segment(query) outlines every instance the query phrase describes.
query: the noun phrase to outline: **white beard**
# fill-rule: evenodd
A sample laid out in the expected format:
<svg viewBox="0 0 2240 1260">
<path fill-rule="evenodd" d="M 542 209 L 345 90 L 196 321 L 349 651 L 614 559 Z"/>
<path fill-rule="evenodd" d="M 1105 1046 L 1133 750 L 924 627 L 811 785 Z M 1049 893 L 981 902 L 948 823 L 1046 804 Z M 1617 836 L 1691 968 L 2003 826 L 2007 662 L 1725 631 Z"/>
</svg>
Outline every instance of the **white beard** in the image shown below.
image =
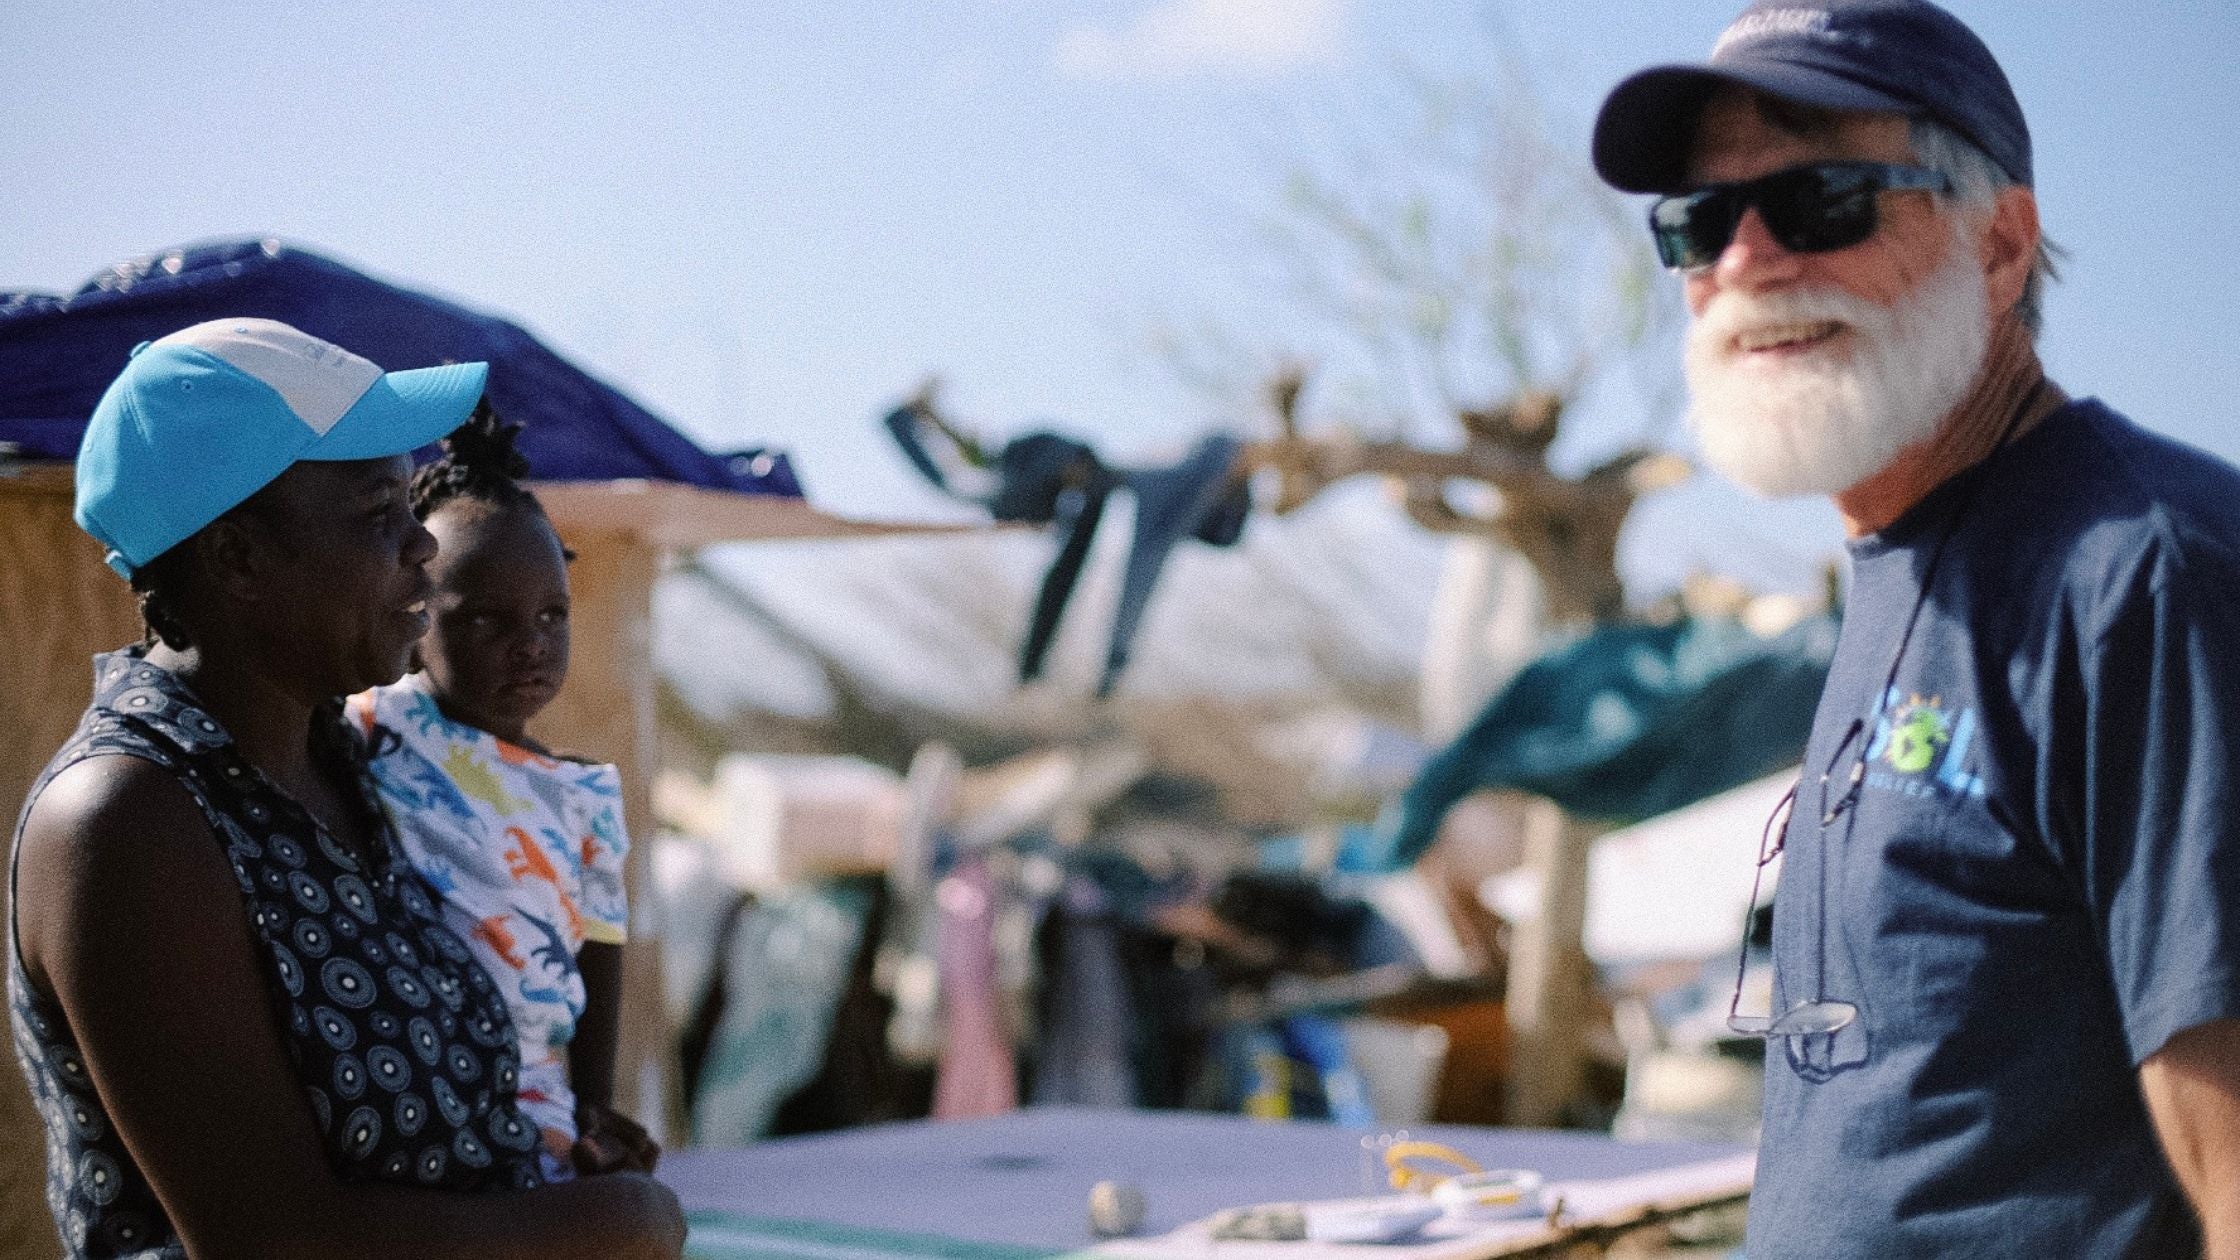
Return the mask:
<svg viewBox="0 0 2240 1260">
<path fill-rule="evenodd" d="M 1931 438 L 1973 385 L 1989 346 L 1988 302 L 1983 276 L 1970 248 L 1960 244 L 1943 267 L 1890 309 L 1832 288 L 1759 295 L 1722 291 L 1693 323 L 1687 340 L 1686 373 L 1691 397 L 1688 421 L 1707 463 L 1731 479 L 1767 497 L 1841 493 L 1885 469 L 1902 449 Z M 1744 364 L 1735 338 L 1746 331 L 1831 320 L 1852 330 L 1847 343 L 1798 352 L 1781 362 Z"/>
</svg>

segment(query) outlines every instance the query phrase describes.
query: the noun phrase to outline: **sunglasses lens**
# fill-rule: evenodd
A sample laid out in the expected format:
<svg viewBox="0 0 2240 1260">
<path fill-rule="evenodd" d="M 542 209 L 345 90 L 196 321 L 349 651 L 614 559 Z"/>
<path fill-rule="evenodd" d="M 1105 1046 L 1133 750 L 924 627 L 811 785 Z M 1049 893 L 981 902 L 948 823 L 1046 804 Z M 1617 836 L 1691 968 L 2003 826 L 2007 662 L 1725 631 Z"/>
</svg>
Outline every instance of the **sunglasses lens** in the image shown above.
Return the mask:
<svg viewBox="0 0 2240 1260">
<path fill-rule="evenodd" d="M 1872 176 L 1857 169 L 1838 166 L 1812 166 L 1784 172 L 1759 182 L 1757 201 L 1770 233 L 1783 248 L 1802 253 L 1833 251 L 1858 244 L 1872 236 L 1877 226 L 1876 195 L 1881 186 Z"/>
<path fill-rule="evenodd" d="M 1711 265 L 1731 241 L 1743 202 L 1736 189 L 1721 188 L 1661 198 L 1650 209 L 1650 225 L 1661 263 L 1670 269 L 1691 269 Z"/>
</svg>

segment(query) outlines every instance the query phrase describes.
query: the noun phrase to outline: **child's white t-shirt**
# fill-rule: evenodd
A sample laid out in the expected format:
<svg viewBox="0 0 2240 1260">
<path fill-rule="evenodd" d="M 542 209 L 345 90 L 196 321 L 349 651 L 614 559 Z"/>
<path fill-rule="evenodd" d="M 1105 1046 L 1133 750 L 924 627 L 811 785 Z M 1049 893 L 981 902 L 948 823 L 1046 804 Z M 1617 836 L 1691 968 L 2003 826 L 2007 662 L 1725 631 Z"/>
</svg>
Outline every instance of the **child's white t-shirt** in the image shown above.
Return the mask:
<svg viewBox="0 0 2240 1260">
<path fill-rule="evenodd" d="M 439 897 L 445 923 L 464 939 L 507 1000 L 521 1048 L 519 1106 L 543 1133 L 548 1174 L 565 1179 L 576 1131 L 566 1052 L 586 1001 L 576 957 L 584 941 L 620 944 L 628 923 L 622 871 L 628 847 L 617 768 L 544 757 L 444 716 L 418 673 L 396 684 L 351 697 L 348 712 L 372 743 L 371 771 L 408 860 Z"/>
</svg>

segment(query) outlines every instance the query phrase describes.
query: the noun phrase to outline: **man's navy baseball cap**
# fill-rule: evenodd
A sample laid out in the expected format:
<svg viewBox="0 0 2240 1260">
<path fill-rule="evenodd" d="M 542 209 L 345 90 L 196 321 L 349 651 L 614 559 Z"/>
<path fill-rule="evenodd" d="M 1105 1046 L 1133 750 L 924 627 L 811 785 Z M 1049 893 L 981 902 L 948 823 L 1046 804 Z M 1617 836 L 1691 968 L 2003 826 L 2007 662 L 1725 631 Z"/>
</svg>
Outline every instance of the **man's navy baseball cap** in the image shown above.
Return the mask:
<svg viewBox="0 0 2240 1260">
<path fill-rule="evenodd" d="M 2033 181 L 2030 139 L 2021 108 L 2003 71 L 1981 40 L 1953 15 L 1925 0 L 1761 0 L 1747 8 L 1721 35 L 1707 63 L 1653 67 L 1625 79 L 1606 98 L 1593 133 L 1593 160 L 1605 181 L 1627 192 L 1668 193 L 1683 189 L 1696 123 L 1706 101 L 1722 85 L 1738 84 L 1784 100 L 1830 109 L 1886 112 L 1937 119 L 1974 143 L 2017 183 L 2027 186 Z"/>
<path fill-rule="evenodd" d="M 75 521 L 105 547 L 107 564 L 126 577 L 254 494 L 299 460 L 350 461 L 399 455 L 435 442 L 463 423 L 483 393 L 488 365 L 475 361 L 391 373 L 348 351 L 271 319 L 237 318 L 200 323 L 138 347 L 99 402 L 83 437 L 77 459 Z"/>
</svg>

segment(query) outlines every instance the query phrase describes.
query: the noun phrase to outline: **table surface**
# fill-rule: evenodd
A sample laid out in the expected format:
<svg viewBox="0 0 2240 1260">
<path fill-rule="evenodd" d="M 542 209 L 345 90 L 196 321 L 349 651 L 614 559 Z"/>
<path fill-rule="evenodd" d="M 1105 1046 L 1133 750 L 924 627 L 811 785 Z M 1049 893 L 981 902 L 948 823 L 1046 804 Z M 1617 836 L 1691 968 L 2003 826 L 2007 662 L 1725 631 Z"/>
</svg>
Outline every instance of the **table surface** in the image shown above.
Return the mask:
<svg viewBox="0 0 2240 1260">
<path fill-rule="evenodd" d="M 1034 1108 L 988 1119 L 944 1122 L 923 1121 L 768 1141 L 738 1148 L 679 1151 L 664 1156 L 659 1173 L 691 1212 L 718 1211 L 747 1217 L 935 1237 L 1054 1255 L 1091 1245 L 1086 1205 L 1090 1188 L 1101 1179 L 1133 1183 L 1147 1199 L 1146 1234 L 1162 1233 L 1227 1207 L 1271 1201 L 1343 1198 L 1365 1193 L 1363 1131 L 1323 1124 L 1266 1122 L 1200 1113 Z M 1621 1177 L 1732 1156 L 1739 1147 L 1693 1143 L 1627 1143 L 1590 1133 L 1411 1125 L 1409 1137 L 1445 1143 L 1486 1166 L 1534 1168 L 1551 1180 Z"/>
</svg>

